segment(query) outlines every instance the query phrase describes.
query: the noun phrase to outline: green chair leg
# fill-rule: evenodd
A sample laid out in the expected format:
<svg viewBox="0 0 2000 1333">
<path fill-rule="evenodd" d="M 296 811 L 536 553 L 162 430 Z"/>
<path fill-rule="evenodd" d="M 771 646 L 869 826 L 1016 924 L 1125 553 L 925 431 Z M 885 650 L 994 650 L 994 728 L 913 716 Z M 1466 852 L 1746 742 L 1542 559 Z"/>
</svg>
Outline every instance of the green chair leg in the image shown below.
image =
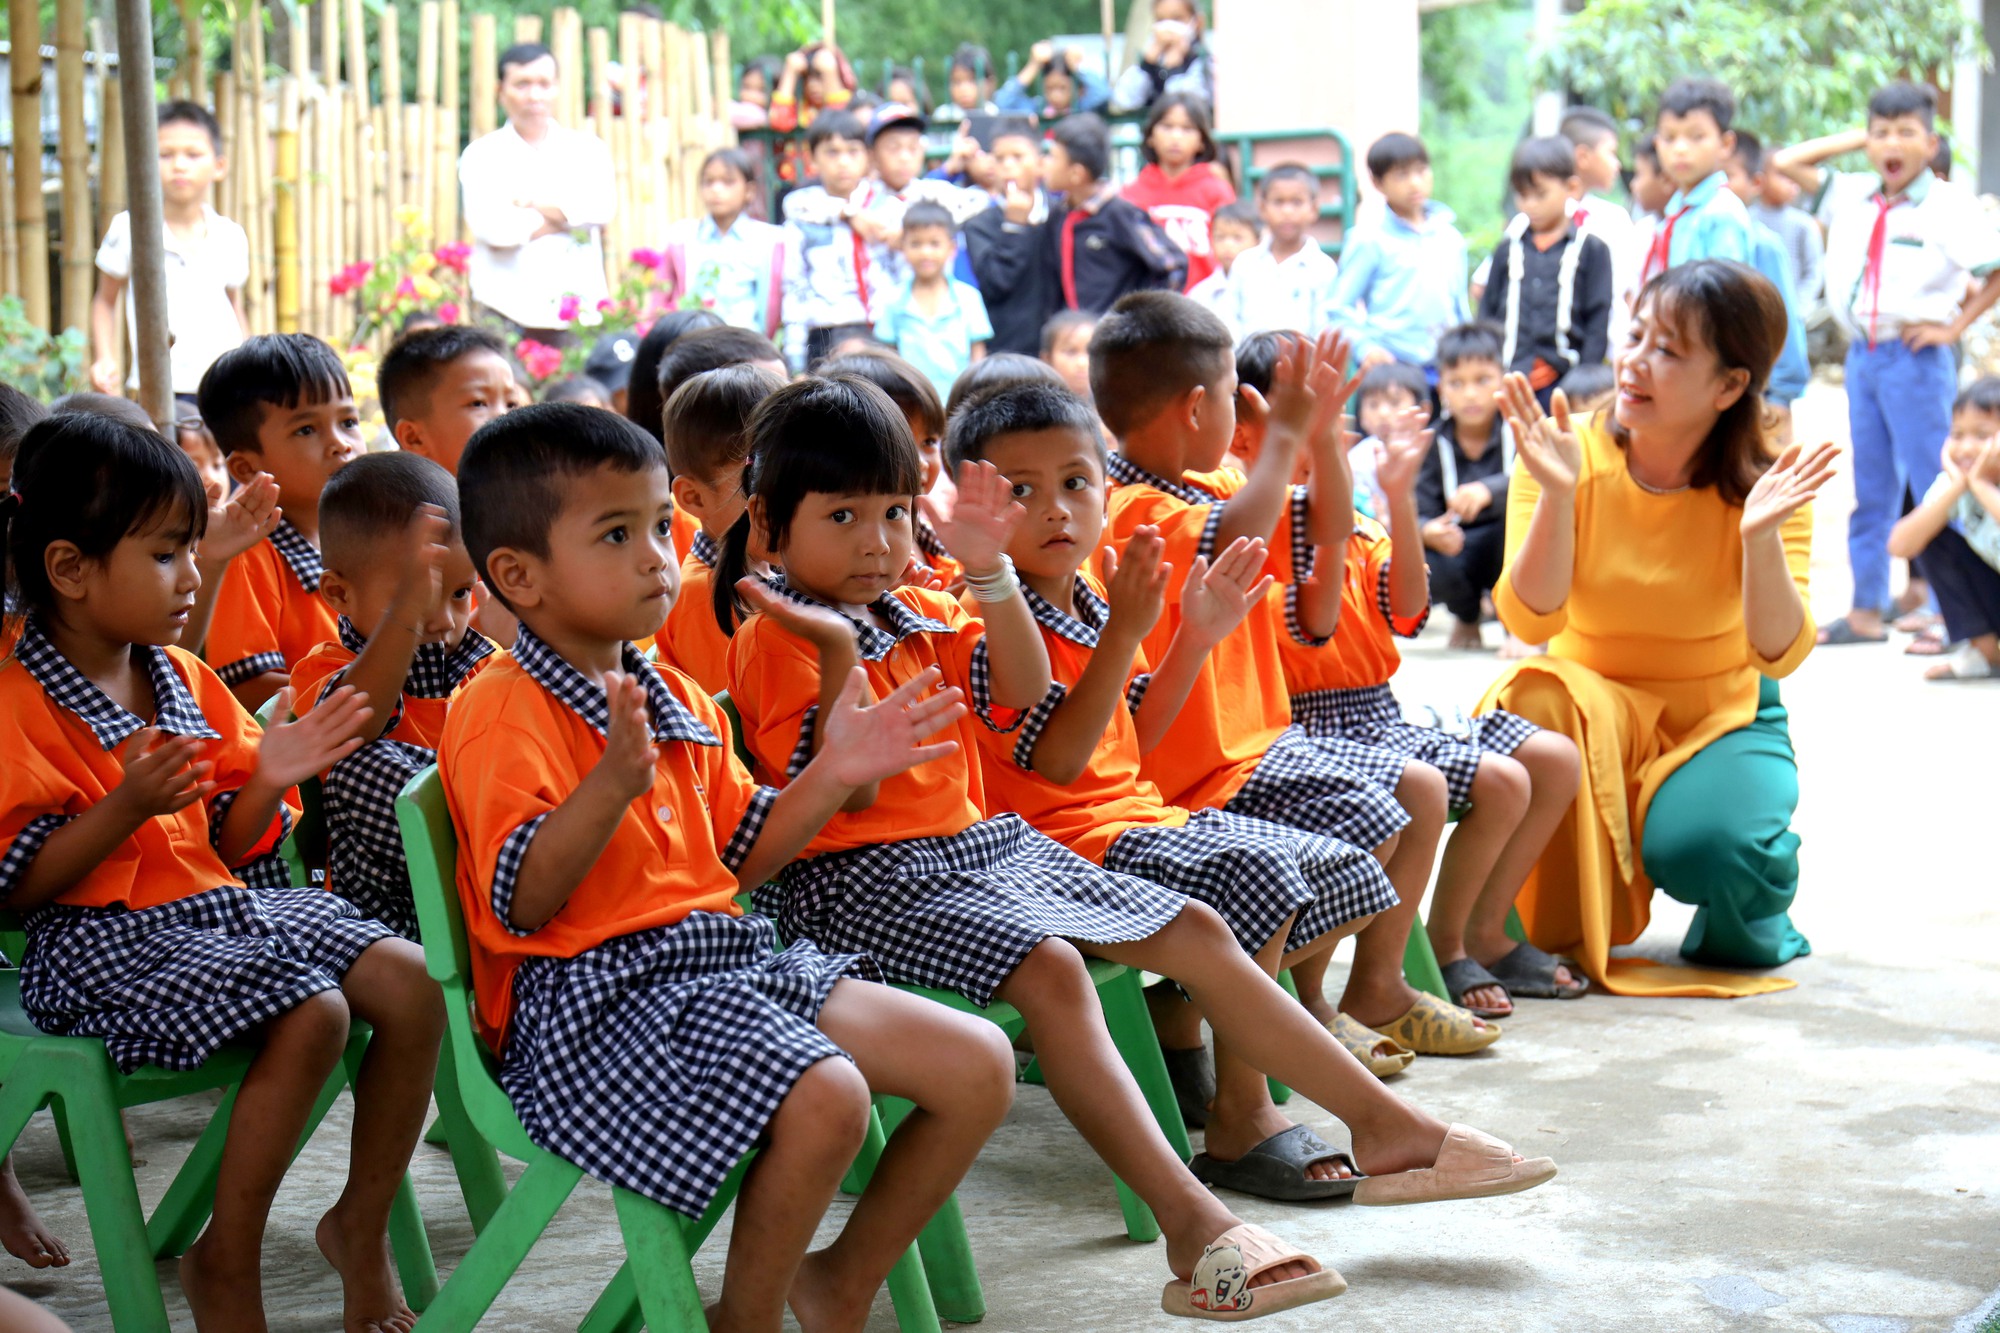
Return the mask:
<svg viewBox="0 0 2000 1333">
<path fill-rule="evenodd" d="M 472 1333 L 534 1244 L 583 1176 L 580 1168 L 546 1152 L 530 1162 L 501 1205 L 422 1316 L 418 1326 L 426 1333 Z M 697 1308 L 697 1323 L 655 1325 L 664 1329 L 701 1327 Z"/>
<path fill-rule="evenodd" d="M 79 1180 L 78 1168 L 66 1109 L 60 1101 L 53 1101 L 49 1107 L 64 1164 L 65 1173 L 73 1184 Z"/>
<path fill-rule="evenodd" d="M 197 1239 L 212 1210 L 217 1175 L 237 1091 L 232 1087 L 222 1100 L 148 1221 L 147 1230 L 152 1253 L 159 1258 L 181 1255 Z"/>
<path fill-rule="evenodd" d="M 956 1323 L 976 1323 L 984 1318 L 986 1307 L 959 1200 L 955 1194 L 949 1197 L 920 1234 L 918 1243 L 933 1301 L 940 1318 Z M 905 1099 L 884 1096 L 878 1099 L 878 1111 L 886 1134 L 893 1134 L 913 1105 Z"/>
<path fill-rule="evenodd" d="M 412 1310 L 421 1314 L 435 1298 L 440 1284 L 412 1179 L 406 1171 L 399 1185 L 392 1206 L 389 1222 L 389 1235 L 392 1253 L 402 1285 L 405 1298 Z"/>
<path fill-rule="evenodd" d="M 458 1082 L 456 1063 L 448 1043 L 441 1054 L 434 1091 L 439 1114 L 431 1132 L 449 1151 L 460 1189 L 475 1235 L 484 1228 L 504 1198 L 507 1188 L 496 1150 L 480 1135 L 467 1116 Z"/>
<path fill-rule="evenodd" d="M 1520 944 L 1529 942 L 1522 922 L 1517 909 L 1510 907 L 1505 929 L 1508 936 Z"/>
<path fill-rule="evenodd" d="M 1141 988 L 1139 972 L 1129 971 L 1098 989 L 1108 1032 L 1145 1098 L 1163 1135 L 1183 1161 L 1191 1160 L 1193 1153 Z M 1118 1190 L 1129 1238 L 1146 1244 L 1158 1238 L 1160 1231 L 1150 1209 L 1120 1180 Z"/>
<path fill-rule="evenodd" d="M 1404 963 L 1404 972 L 1408 983 L 1418 990 L 1427 992 L 1449 1003 L 1451 997 L 1442 977 L 1438 962 L 1421 917 L 1419 915 L 1413 922 L 1407 942 Z"/>
<path fill-rule="evenodd" d="M 107 1297 L 112 1326 L 122 1333 L 168 1333 L 169 1327 L 121 1121 L 108 1062 L 100 1062 L 79 1080 L 78 1099 L 68 1107 L 86 1211 Z"/>
<path fill-rule="evenodd" d="M 679 1221 L 669 1209 L 622 1188 L 613 1188 L 613 1196 L 628 1259 L 626 1267 L 633 1275 L 646 1325 L 653 1330 L 698 1330 L 705 1326 L 704 1308 L 690 1268 L 691 1253 Z"/>
<path fill-rule="evenodd" d="M 449 1138 L 444 1118 L 441 1114 L 434 1119 L 422 1138 L 423 1143 L 430 1146 L 449 1147 Z M 444 1064 L 441 1060 L 439 1077 L 442 1078 Z"/>
<path fill-rule="evenodd" d="M 1275 1077 L 1267 1077 L 1270 1095 L 1274 1105 L 1286 1105 L 1293 1095 L 1291 1089 Z M 1290 969 L 1281 969 L 1277 974 L 1276 979 L 1278 983 L 1294 1000 L 1298 1000 L 1298 991 Z"/>
<path fill-rule="evenodd" d="M 640 1308 L 637 1284 L 629 1260 L 622 1264 L 578 1328 L 578 1333 L 640 1333 L 644 1326 L 644 1317 Z"/>
</svg>

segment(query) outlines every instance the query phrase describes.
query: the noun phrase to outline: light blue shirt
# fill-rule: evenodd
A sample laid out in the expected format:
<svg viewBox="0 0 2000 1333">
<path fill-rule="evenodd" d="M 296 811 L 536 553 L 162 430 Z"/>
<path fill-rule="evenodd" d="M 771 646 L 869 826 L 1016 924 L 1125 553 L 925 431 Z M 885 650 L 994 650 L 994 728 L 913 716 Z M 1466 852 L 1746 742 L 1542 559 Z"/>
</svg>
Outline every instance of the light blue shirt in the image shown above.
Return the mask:
<svg viewBox="0 0 2000 1333">
<path fill-rule="evenodd" d="M 711 217 L 705 216 L 676 225 L 672 239 L 683 245 L 688 292 L 730 325 L 764 332 L 770 303 L 774 256 L 784 245 L 784 228 L 745 216 L 739 216 L 725 233 L 719 230 Z"/>
<path fill-rule="evenodd" d="M 949 297 L 936 315 L 927 317 L 916 308 L 909 286 L 899 292 L 874 325 L 876 337 L 895 346 L 899 354 L 927 376 L 943 398 L 948 396 L 954 380 L 971 364 L 973 344 L 989 341 L 994 333 L 979 290 L 954 278 L 948 278 Z"/>
<path fill-rule="evenodd" d="M 1727 176 L 1720 169 L 1689 190 L 1679 191 L 1670 199 L 1659 227 L 1668 227 L 1667 219 L 1674 219 L 1666 266 L 1670 267 L 1702 259 L 1720 259 L 1752 264 L 1754 240 L 1748 210 L 1727 187 Z"/>
<path fill-rule="evenodd" d="M 1328 321 L 1348 334 L 1359 357 L 1382 348 L 1404 363 L 1428 367 L 1434 360 L 1437 341 L 1442 332 L 1469 320 L 1467 248 L 1448 207 L 1431 201 L 1421 226 L 1415 226 L 1386 208 L 1378 221 L 1355 228 L 1343 246 Z"/>
</svg>

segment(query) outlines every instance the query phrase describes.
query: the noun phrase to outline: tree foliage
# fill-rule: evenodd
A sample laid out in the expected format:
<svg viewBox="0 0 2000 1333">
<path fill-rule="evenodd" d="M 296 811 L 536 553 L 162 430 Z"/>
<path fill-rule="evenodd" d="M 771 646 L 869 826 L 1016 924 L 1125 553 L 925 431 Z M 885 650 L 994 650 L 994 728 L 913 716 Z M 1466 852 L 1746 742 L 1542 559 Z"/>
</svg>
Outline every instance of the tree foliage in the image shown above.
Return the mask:
<svg viewBox="0 0 2000 1333">
<path fill-rule="evenodd" d="M 1537 78 L 1547 86 L 1567 88 L 1576 100 L 1600 107 L 1629 125 L 1645 123 L 1666 84 L 1683 75 L 1711 76 L 1729 82 L 1739 98 L 1741 122 L 1770 138 L 1794 140 L 1851 127 L 1863 118 L 1868 97 L 1879 85 L 1897 78 L 1928 78 L 1948 84 L 1955 60 L 1984 47 L 1979 32 L 1955 0 L 1871 0 L 1861 5 L 1830 0 L 1591 0 L 1563 26 L 1553 46 L 1537 54 Z"/>
</svg>

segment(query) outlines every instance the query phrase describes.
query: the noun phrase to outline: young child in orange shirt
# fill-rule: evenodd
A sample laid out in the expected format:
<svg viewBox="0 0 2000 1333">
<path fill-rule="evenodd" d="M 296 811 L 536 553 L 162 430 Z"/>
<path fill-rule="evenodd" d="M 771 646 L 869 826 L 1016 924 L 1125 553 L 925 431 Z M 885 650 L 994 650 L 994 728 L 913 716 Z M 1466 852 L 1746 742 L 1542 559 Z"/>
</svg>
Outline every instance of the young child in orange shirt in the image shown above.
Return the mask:
<svg viewBox="0 0 2000 1333">
<path fill-rule="evenodd" d="M 1348 349 L 1336 335 L 1289 342 L 1281 355 L 1269 405 L 1253 388 L 1242 395 L 1249 421 L 1265 439 L 1250 473 L 1218 468 L 1237 433 L 1237 377 L 1229 331 L 1215 314 L 1176 293 L 1142 293 L 1126 297 L 1099 323 L 1090 352 L 1097 411 L 1121 440 L 1121 455 L 1111 460 L 1110 526 L 1114 542 L 1127 541 L 1142 525 L 1159 528 L 1170 560 L 1183 567 L 1241 535 L 1271 540 L 1273 573 L 1298 591 L 1287 603 L 1267 599 L 1210 655 L 1180 716 L 1144 767 L 1169 801 L 1190 807 L 1211 806 L 1332 836 L 1375 851 L 1401 899 L 1360 932 L 1341 1009 L 1367 1031 L 1343 1024 L 1342 1039 L 1364 1061 L 1396 1056 L 1383 1037 L 1420 1053 L 1461 1054 L 1492 1044 L 1500 1030 L 1406 983 L 1402 966 L 1408 935 L 1430 874 L 1445 815 L 1443 778 L 1434 769 L 1385 753 L 1365 770 L 1292 725 L 1278 646 L 1288 631 L 1322 642 L 1337 625 L 1341 582 L 1313 576 L 1323 552 L 1343 549 L 1353 525 L 1352 482 L 1339 415 L 1356 381 L 1344 377 Z M 1185 1013 L 1166 1020 L 1168 1045 L 1198 1045 L 1198 1031 Z M 1163 653 L 1179 622 L 1172 607 L 1146 641 L 1149 656 Z M 1313 466 L 1303 487 L 1292 485 L 1300 447 L 1308 447 Z"/>
<path fill-rule="evenodd" d="M 347 685 L 380 702 L 352 731 L 364 744 L 321 775 L 328 842 L 328 887 L 407 939 L 419 939 L 411 886 L 393 802 L 409 780 L 435 760 L 451 696 L 490 661 L 495 649 L 471 629 L 474 574 L 460 534 L 456 485 L 444 468 L 413 453 L 389 452 L 358 458 L 330 479 L 320 501 L 321 535 L 326 568 L 319 593 L 338 617 L 338 639 L 317 646 L 293 671 L 294 709 L 303 718 Z"/>
<path fill-rule="evenodd" d="M 1152 880 L 1213 906 L 1267 973 L 1325 952 L 1398 900 L 1380 865 L 1367 851 L 1334 839 L 1212 808 L 1195 811 L 1168 805 L 1140 773 L 1143 755 L 1164 737 L 1210 650 L 1230 633 L 1272 584 L 1261 539 L 1239 537 L 1210 564 L 1197 555 L 1180 591 L 1180 626 L 1163 658 L 1152 664 L 1138 646 L 1161 615 L 1172 570 L 1160 560 L 1165 543 L 1155 531 L 1139 528 L 1103 582 L 1086 570 L 1105 525 L 1105 450 L 1092 406 L 1062 387 L 1031 384 L 980 396 L 954 417 L 946 439 L 949 461 L 984 460 L 1000 467 L 1028 512 L 1009 547 L 1050 656 L 1055 683 L 1015 736 L 985 732 L 979 737 L 989 808 L 1015 810 L 1039 829 L 1107 868 Z M 1213 1105 L 1194 1107 L 1208 1132 L 1192 1170 L 1205 1184 L 1287 1201 L 1343 1196 L 1355 1190 L 1352 1164 L 1272 1105 L 1265 1078 L 1218 1037 Z"/>
<path fill-rule="evenodd" d="M 226 1041 L 254 1042 L 258 1050 L 233 1101 L 209 1226 L 180 1259 L 181 1283 L 201 1333 L 263 1327 L 259 1266 L 267 1214 L 317 1096 L 345 1051 L 350 1015 L 375 1028 L 356 1086 L 353 1168 L 344 1192 L 318 1223 L 319 1247 L 343 1278 L 349 1325 L 407 1326 L 413 1320 L 389 1264 L 387 1216 L 424 1121 L 445 1015 L 418 949 L 318 888 L 245 887 L 290 827 L 289 789 L 353 750 L 343 731 L 369 712 L 363 695 L 345 689 L 312 717 L 262 732 L 214 673 L 176 646 L 199 582 L 193 554 L 209 509 L 194 464 L 156 434 L 93 415 L 54 417 L 28 434 L 4 501 L 5 573 L 26 621 L 14 653 L 0 668 L 0 719 L 8 761 L 0 771 L 0 901 L 25 917 L 29 942 L 21 973 L 22 1006 L 41 1030 L 102 1039 L 118 1067 L 196 1068 Z"/>
<path fill-rule="evenodd" d="M 293 667 L 318 644 L 336 638 L 335 615 L 317 593 L 324 569 L 318 546 L 318 504 L 327 479 L 363 450 L 359 417 L 343 364 L 330 346 L 306 333 L 255 336 L 218 358 L 203 376 L 199 398 L 202 416 L 224 454 L 231 478 L 248 489 L 265 473 L 275 480 L 280 518 L 268 537 L 229 563 L 218 590 L 204 651 L 208 662 L 246 708 L 257 709 L 288 682 Z"/>
<path fill-rule="evenodd" d="M 654 642 L 659 660 L 679 669 L 712 695 L 728 688 L 728 639 L 713 610 L 713 571 L 721 540 L 744 510 L 742 476 L 749 445 L 749 421 L 758 404 L 785 383 L 775 372 L 746 363 L 700 373 L 673 390 L 664 410 L 665 445 L 677 515 L 688 514 L 699 524 L 680 562 L 681 590 Z"/>
<path fill-rule="evenodd" d="M 756 894 L 787 936 L 869 953 L 892 981 L 950 989 L 981 1006 L 996 996 L 1021 1011 L 1052 1093 L 1088 1142 L 1159 1218 L 1174 1279 L 1162 1295 L 1169 1312 L 1207 1317 L 1268 1313 L 1327 1298 L 1344 1288 L 1339 1276 L 1261 1229 L 1241 1222 L 1190 1173 L 1165 1140 L 1105 1029 L 1084 961 L 1086 955 L 1165 973 L 1189 988 L 1246 1061 L 1290 1081 L 1350 1123 L 1356 1161 L 1383 1177 L 1356 1186 L 1361 1203 L 1453 1195 L 1462 1153 L 1480 1159 L 1509 1190 L 1538 1184 L 1554 1165 L 1517 1163 L 1502 1143 L 1437 1121 L 1387 1094 L 1247 956 L 1218 913 L 1179 892 L 1089 863 L 1008 814 L 987 818 L 976 728 L 1013 731 L 1048 694 L 1052 679 L 1045 643 L 1005 553 L 1023 513 L 990 463 L 962 468 L 952 502 L 931 506 L 932 525 L 964 568 L 977 619 L 945 594 L 896 582 L 912 551 L 921 463 L 905 421 L 884 393 L 855 376 L 796 380 L 766 401 L 753 423 L 748 512 L 731 531 L 716 573 L 718 596 L 733 590 L 759 608 L 731 638 L 731 689 L 760 771 L 785 781 L 840 745 L 825 719 L 851 663 L 860 663 L 874 692 L 899 691 L 935 672 L 966 691 L 976 714 L 958 721 L 959 749 L 855 793 L 798 860 Z M 743 578 L 753 535 L 784 571 L 782 584 Z"/>
<path fill-rule="evenodd" d="M 951 747 L 922 741 L 963 709 L 950 690 L 921 701 L 935 674 L 867 708 L 858 671 L 825 710 L 834 745 L 781 793 L 756 786 L 734 756 L 723 711 L 683 674 L 647 664 L 629 640 L 660 624 L 677 591 L 669 475 L 660 444 L 629 420 L 578 404 L 525 407 L 480 431 L 461 460 L 460 485 L 466 543 L 482 576 L 521 621 L 514 649 L 460 692 L 446 721 L 439 762 L 462 854 L 459 874 L 481 1024 L 501 1056 L 500 1078 L 531 1138 L 599 1176 L 698 1218 L 743 1153 L 762 1144 L 740 1192 L 716 1328 L 777 1328 L 788 1301 L 808 1328 L 860 1327 L 876 1288 L 958 1182 L 1010 1103 L 1011 1052 L 989 1024 L 868 982 L 869 961 L 799 942 L 778 953 L 772 924 L 735 906 L 740 886 L 759 883 L 799 851 L 852 792 Z M 863 1139 L 872 1091 L 915 1101 L 834 1245 L 809 1257 L 805 1249 Z"/>
<path fill-rule="evenodd" d="M 903 358 L 887 351 L 872 351 L 832 360 L 821 368 L 820 374 L 853 373 L 881 388 L 901 411 L 916 442 L 923 467 L 923 494 L 931 494 L 941 473 L 941 443 L 946 421 L 946 410 L 931 379 Z M 913 515 L 918 562 L 924 569 L 912 569 L 912 576 L 932 579 L 929 585 L 956 595 L 964 590 L 963 568 L 951 556 L 926 518 L 921 514 Z"/>
<path fill-rule="evenodd" d="M 1587 979 L 1555 957 L 1507 937 L 1506 919 L 1526 875 L 1575 797 L 1579 758 L 1571 741 L 1497 709 L 1472 720 L 1467 736 L 1407 723 L 1388 683 L 1401 661 L 1393 636 L 1412 638 L 1422 631 L 1430 606 L 1414 493 L 1416 478 L 1431 442 L 1422 406 L 1397 410 L 1383 436 L 1375 477 L 1388 503 L 1390 531 L 1358 512 L 1342 557 L 1342 608 L 1332 640 L 1317 642 L 1289 632 L 1280 642 L 1281 658 L 1295 724 L 1364 771 L 1384 752 L 1422 762 L 1444 775 L 1449 807 L 1463 811 L 1446 846 L 1426 926 L 1448 988 L 1457 1003 L 1483 1019 L 1512 1013 L 1510 993 L 1537 998 L 1577 998 L 1589 987 Z M 1321 997 L 1327 960 L 1320 956 L 1297 968 L 1294 979 L 1303 997 Z"/>
<path fill-rule="evenodd" d="M 465 325 L 439 325 L 415 329 L 399 338 L 382 358 L 377 373 L 377 392 L 386 422 L 400 450 L 429 459 L 453 475 L 467 443 L 480 426 L 509 409 L 513 377 L 504 344 L 490 331 Z"/>
</svg>

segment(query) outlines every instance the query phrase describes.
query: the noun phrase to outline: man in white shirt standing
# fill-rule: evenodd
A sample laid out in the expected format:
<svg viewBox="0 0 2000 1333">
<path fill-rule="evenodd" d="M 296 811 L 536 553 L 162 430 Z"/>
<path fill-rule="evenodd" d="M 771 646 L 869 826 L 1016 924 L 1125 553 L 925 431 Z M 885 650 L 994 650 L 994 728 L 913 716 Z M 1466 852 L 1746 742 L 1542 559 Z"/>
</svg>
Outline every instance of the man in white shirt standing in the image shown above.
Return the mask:
<svg viewBox="0 0 2000 1333">
<path fill-rule="evenodd" d="M 1590 106 L 1573 106 L 1564 112 L 1558 131 L 1574 147 L 1578 177 L 1586 190 L 1570 217 L 1581 231 L 1601 237 L 1613 258 L 1613 300 L 1607 342 L 1614 360 L 1622 347 L 1630 314 L 1628 298 L 1635 293 L 1650 234 L 1641 237 L 1630 214 L 1605 194 L 1620 183 L 1619 129 L 1609 114 Z"/>
<path fill-rule="evenodd" d="M 582 309 L 590 310 L 609 295 L 600 236 L 614 210 L 615 182 L 609 149 L 594 135 L 555 123 L 559 72 L 550 49 L 534 42 L 510 46 L 499 58 L 499 99 L 507 117 L 505 125 L 467 145 L 459 161 L 464 217 L 474 240 L 468 271 L 473 301 L 514 323 L 538 340 L 558 343 L 566 339 L 561 312 L 566 298 L 575 297 Z"/>
</svg>

